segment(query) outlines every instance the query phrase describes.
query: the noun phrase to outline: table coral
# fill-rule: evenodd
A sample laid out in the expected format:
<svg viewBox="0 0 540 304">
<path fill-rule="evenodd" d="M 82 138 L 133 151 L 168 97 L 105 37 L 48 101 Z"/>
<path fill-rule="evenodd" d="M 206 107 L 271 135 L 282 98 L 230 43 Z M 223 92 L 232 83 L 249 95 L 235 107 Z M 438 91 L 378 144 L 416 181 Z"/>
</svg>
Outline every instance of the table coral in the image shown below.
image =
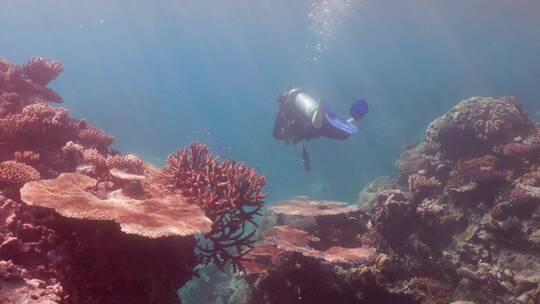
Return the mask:
<svg viewBox="0 0 540 304">
<path fill-rule="evenodd" d="M 75 173 L 64 173 L 52 180 L 41 180 L 27 183 L 21 189 L 21 199 L 29 205 L 51 208 L 63 216 L 70 218 L 114 221 L 120 224 L 121 230 L 125 232 L 152 238 L 174 235 L 183 236 L 209 232 L 211 223 L 209 219 L 205 217 L 199 208 L 191 204 L 184 198 L 177 194 L 160 193 L 155 191 L 149 193 L 150 197 L 142 199 L 127 197 L 120 191 L 114 191 L 105 199 L 101 199 L 92 194 L 89 190 L 97 186 L 97 181 L 87 176 Z"/>
</svg>

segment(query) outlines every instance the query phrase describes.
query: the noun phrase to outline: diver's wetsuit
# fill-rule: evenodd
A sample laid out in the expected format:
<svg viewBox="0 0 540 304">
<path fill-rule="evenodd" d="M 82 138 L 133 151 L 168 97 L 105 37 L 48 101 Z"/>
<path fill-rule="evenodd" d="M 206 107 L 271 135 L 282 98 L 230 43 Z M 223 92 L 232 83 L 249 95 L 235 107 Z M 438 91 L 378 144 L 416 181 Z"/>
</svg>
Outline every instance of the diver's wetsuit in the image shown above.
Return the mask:
<svg viewBox="0 0 540 304">
<path fill-rule="evenodd" d="M 338 139 L 342 140 L 348 138 L 350 134 L 333 126 L 328 122 L 324 108 L 320 103 L 317 103 L 317 107 L 323 114 L 322 122 L 319 129 L 313 126 L 312 117 L 308 116 L 296 102 L 296 96 L 302 92 L 301 90 L 293 89 L 286 94 L 288 94 L 286 98 L 282 97 L 279 103 L 279 109 L 275 121 L 273 133 L 274 139 L 283 140 L 288 144 L 290 139 L 295 144 L 303 139 L 310 140 L 308 139 L 318 138 L 322 136 L 334 139 Z"/>
</svg>

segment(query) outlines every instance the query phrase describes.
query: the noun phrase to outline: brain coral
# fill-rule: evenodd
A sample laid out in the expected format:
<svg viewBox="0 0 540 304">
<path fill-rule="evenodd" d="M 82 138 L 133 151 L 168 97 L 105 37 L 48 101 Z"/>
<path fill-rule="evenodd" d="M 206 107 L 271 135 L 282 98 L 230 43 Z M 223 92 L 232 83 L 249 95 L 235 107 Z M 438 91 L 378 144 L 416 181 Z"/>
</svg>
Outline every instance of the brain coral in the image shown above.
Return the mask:
<svg viewBox="0 0 540 304">
<path fill-rule="evenodd" d="M 494 145 L 502 143 L 529 130 L 531 125 L 526 113 L 522 108 L 516 97 L 503 97 L 498 99 L 489 97 L 473 97 L 461 102 L 444 115 L 438 118 L 431 123 L 426 132 L 426 141 L 440 144 L 442 149 L 452 156 L 459 156 L 472 155 L 485 152 L 492 151 Z"/>
</svg>

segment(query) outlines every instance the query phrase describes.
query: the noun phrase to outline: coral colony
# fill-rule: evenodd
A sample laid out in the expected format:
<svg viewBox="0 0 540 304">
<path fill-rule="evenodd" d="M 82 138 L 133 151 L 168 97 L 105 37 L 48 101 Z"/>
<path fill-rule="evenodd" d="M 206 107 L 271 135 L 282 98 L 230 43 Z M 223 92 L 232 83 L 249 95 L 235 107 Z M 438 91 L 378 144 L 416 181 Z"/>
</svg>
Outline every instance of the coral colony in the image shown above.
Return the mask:
<svg viewBox="0 0 540 304">
<path fill-rule="evenodd" d="M 222 266 L 229 262 L 237 269 L 241 269 L 244 256 L 253 248 L 255 229 L 254 218 L 259 212 L 266 194 L 260 192 L 266 180 L 246 165 L 227 160 L 221 161 L 199 142 L 170 156 L 166 168 L 155 168 L 134 155 L 123 155 L 109 148 L 114 138 L 86 121 L 70 117 L 66 108 L 49 106 L 48 102 L 62 102 L 62 97 L 45 86 L 63 71 L 62 63 L 35 57 L 22 66 L 11 64 L 0 58 L 0 303 L 180 303 L 176 291 L 195 275 L 195 266 L 201 263 L 213 263 Z"/>
<path fill-rule="evenodd" d="M 463 101 L 429 125 L 424 142 L 404 152 L 396 164 L 401 173 L 398 179 L 380 179 L 363 190 L 359 204 L 315 200 L 299 196 L 270 206 L 257 230 L 256 217 L 261 214 L 266 195 L 261 190 L 267 180 L 245 165 L 229 160 L 221 160 L 200 143 L 195 143 L 170 155 L 164 168 L 156 168 L 134 155 L 125 155 L 108 148 L 114 138 L 86 121 L 70 117 L 66 108 L 48 106 L 49 102 L 62 102 L 61 96 L 45 86 L 62 72 L 62 63 L 35 58 L 20 66 L 0 61 L 0 303 L 180 303 L 175 291 L 194 277 L 197 264 L 213 264 L 223 269 L 229 264 L 247 284 L 242 288 L 219 288 L 221 302 L 225 296 L 232 303 L 540 303 L 540 126 L 531 121 L 515 97 L 475 97 Z"/>
</svg>

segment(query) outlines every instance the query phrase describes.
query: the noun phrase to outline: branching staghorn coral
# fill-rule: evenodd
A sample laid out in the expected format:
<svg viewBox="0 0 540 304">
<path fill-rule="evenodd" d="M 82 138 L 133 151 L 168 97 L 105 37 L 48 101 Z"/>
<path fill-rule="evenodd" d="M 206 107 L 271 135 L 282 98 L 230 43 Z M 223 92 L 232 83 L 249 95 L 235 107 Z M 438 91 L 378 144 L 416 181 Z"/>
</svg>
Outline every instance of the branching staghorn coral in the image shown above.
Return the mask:
<svg viewBox="0 0 540 304">
<path fill-rule="evenodd" d="M 255 230 L 247 224 L 257 226 L 254 219 L 264 204 L 263 200 L 267 195 L 261 191 L 267 179 L 256 174 L 255 170 L 243 164 L 228 160 L 219 161 L 217 157 L 211 154 L 206 146 L 195 141 L 188 147 L 168 156 L 166 167 L 159 174 L 158 179 L 164 187 L 174 191 L 178 191 L 191 199 L 204 210 L 206 214 L 212 221 L 212 231 L 205 235 L 205 239 L 202 244 L 198 246 L 199 256 L 205 264 L 212 262 L 222 268 L 229 261 L 235 270 L 242 269 L 242 259 L 253 247 Z"/>
</svg>

